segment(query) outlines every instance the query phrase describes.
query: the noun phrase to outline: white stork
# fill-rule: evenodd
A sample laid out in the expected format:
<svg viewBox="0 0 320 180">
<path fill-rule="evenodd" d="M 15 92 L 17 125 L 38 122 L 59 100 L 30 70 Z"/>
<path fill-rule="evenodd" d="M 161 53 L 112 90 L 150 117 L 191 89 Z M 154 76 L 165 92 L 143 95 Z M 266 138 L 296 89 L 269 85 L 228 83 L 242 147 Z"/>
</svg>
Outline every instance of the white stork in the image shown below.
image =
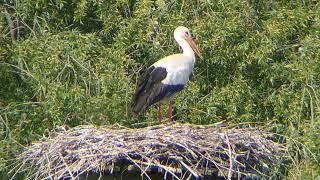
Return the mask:
<svg viewBox="0 0 320 180">
<path fill-rule="evenodd" d="M 161 123 L 162 117 L 161 102 L 165 101 L 169 101 L 168 117 L 172 122 L 172 101 L 174 97 L 174 94 L 182 90 L 185 86 L 190 76 L 195 63 L 195 53 L 200 56 L 200 52 L 197 46 L 194 42 L 192 38 L 191 34 L 188 28 L 180 26 L 175 29 L 174 33 L 174 37 L 177 42 L 181 47 L 184 53 L 180 54 L 174 54 L 166 57 L 156 62 L 149 67 L 146 71 L 138 80 L 137 86 L 131 102 L 131 107 L 134 113 L 141 115 L 147 108 L 153 104 L 158 103 L 158 119 Z"/>
</svg>

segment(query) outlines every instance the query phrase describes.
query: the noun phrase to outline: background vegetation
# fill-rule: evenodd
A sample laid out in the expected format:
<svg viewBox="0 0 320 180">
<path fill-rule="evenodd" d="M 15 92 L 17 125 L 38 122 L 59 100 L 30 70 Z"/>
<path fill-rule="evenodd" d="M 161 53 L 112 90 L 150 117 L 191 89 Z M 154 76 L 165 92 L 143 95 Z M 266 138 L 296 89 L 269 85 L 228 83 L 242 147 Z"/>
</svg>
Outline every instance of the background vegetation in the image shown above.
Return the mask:
<svg viewBox="0 0 320 180">
<path fill-rule="evenodd" d="M 227 119 L 234 123 L 253 122 L 272 127 L 274 132 L 284 135 L 290 148 L 293 162 L 282 172 L 283 176 L 298 179 L 311 179 L 320 178 L 320 47 L 320 3 L 315 0 L 293 1 L 272 1 L 244 0 L 240 1 L 222 0 L 212 1 L 196 0 L 45 0 L 5 0 L 1 3 L 0 24 L 0 177 L 10 177 L 9 170 L 13 168 L 12 160 L 22 147 L 40 138 L 45 131 L 64 125 L 73 126 L 84 124 L 112 124 L 117 123 L 128 126 L 134 126 L 139 123 L 150 123 L 155 121 L 155 109 L 151 108 L 144 116 L 134 117 L 127 107 L 134 89 L 139 71 L 162 57 L 179 51 L 172 34 L 176 26 L 183 25 L 191 29 L 196 40 L 203 52 L 203 58 L 197 60 L 193 76 L 186 89 L 177 96 L 175 107 L 176 119 L 198 124 L 207 124 Z"/>
</svg>

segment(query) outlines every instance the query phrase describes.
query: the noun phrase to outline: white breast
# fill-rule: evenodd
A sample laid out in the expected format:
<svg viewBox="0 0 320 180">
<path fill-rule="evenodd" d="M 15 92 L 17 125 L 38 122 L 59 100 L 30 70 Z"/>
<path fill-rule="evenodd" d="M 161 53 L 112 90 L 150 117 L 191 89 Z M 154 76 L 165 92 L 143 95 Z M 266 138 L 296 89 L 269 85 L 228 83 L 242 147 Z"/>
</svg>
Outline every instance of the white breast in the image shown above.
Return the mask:
<svg viewBox="0 0 320 180">
<path fill-rule="evenodd" d="M 184 54 L 175 54 L 160 60 L 153 64 L 153 66 L 158 67 L 163 67 L 167 70 L 167 75 L 165 79 L 161 81 L 162 83 L 167 84 L 175 85 L 176 84 L 181 84 L 185 85 L 189 79 L 189 77 L 193 69 L 195 60 L 192 57 L 183 55 Z"/>
</svg>

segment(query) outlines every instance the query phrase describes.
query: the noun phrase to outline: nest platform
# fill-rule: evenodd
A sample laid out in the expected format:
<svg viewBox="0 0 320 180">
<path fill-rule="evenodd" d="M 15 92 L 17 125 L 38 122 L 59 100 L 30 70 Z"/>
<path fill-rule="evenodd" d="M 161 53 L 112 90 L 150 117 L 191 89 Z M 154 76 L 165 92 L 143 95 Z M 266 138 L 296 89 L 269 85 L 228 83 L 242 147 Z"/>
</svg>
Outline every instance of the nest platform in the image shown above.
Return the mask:
<svg viewBox="0 0 320 180">
<path fill-rule="evenodd" d="M 274 135 L 261 128 L 236 128 L 235 126 L 207 125 L 196 125 L 188 124 L 175 123 L 171 124 L 164 124 L 137 129 L 132 129 L 119 126 L 100 126 L 100 127 L 89 125 L 76 127 L 65 131 L 57 132 L 52 132 L 48 137 L 44 137 L 37 142 L 32 143 L 18 158 L 19 166 L 19 172 L 28 169 L 30 179 L 75 179 L 84 174 L 94 172 L 101 174 L 108 173 L 108 174 L 117 173 L 123 171 L 136 171 L 140 173 L 143 178 L 151 179 L 149 173 L 159 172 L 167 174 L 177 179 L 200 179 L 206 176 L 214 174 L 218 174 L 226 179 L 237 178 L 248 175 L 269 176 L 273 168 L 283 161 L 283 156 L 287 151 L 285 145 L 273 141 Z"/>
</svg>

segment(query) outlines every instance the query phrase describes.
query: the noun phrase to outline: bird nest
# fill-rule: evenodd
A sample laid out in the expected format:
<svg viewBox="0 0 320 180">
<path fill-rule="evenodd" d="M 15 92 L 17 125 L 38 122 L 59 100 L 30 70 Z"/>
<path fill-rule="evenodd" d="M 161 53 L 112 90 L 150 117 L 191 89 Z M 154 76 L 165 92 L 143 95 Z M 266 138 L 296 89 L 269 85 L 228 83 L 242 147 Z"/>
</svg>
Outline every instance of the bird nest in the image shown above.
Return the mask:
<svg viewBox="0 0 320 180">
<path fill-rule="evenodd" d="M 39 178 L 48 179 L 76 178 L 89 172 L 108 173 L 110 174 L 125 170 L 130 171 L 137 170 L 142 176 L 150 178 L 148 174 L 155 171 L 169 174 L 178 179 L 186 179 L 192 177 L 197 178 L 216 173 L 226 178 L 239 177 L 250 174 L 261 176 L 272 173 L 273 167 L 277 166 L 283 159 L 283 153 L 287 153 L 285 146 L 272 140 L 274 136 L 262 129 L 256 128 L 238 128 L 230 126 L 210 125 L 196 125 L 188 124 L 175 123 L 171 124 L 164 124 L 137 129 L 133 129 L 117 126 L 103 126 L 99 127 L 90 125 L 76 127 L 66 131 L 54 132 L 34 143 L 23 152 L 18 158 L 20 172 L 24 169 L 29 169 L 30 178 L 39 179 Z"/>
</svg>

